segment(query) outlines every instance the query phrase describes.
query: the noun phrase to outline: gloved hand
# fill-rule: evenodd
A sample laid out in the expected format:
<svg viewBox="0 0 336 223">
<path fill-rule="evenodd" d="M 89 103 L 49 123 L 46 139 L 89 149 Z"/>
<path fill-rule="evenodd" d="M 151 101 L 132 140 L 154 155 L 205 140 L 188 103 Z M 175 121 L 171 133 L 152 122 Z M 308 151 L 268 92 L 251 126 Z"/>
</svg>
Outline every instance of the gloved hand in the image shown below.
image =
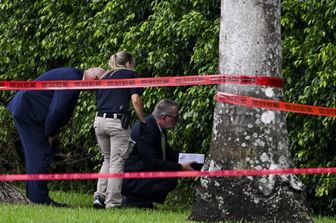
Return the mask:
<svg viewBox="0 0 336 223">
<path fill-rule="evenodd" d="M 60 146 L 58 135 L 53 135 L 55 136 L 49 136 L 48 139 L 49 144 L 53 151 L 55 153 L 59 151 L 59 144 Z"/>
<path fill-rule="evenodd" d="M 55 139 L 58 137 L 55 135 L 53 136 L 49 136 L 48 138 L 48 142 L 50 146 L 53 146 L 55 143 Z"/>
<path fill-rule="evenodd" d="M 146 123 L 140 121 L 139 132 L 140 140 L 143 140 L 144 139 L 146 135 L 148 130 L 147 127 Z"/>
</svg>

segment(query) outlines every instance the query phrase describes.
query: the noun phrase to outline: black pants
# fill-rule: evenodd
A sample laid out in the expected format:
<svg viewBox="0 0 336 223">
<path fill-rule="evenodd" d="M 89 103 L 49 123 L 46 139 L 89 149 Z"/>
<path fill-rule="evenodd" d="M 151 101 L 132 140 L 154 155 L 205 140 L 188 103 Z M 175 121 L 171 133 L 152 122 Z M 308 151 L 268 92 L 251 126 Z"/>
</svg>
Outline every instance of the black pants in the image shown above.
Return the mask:
<svg viewBox="0 0 336 223">
<path fill-rule="evenodd" d="M 22 144 L 25 158 L 25 170 L 26 174 L 30 174 L 49 173 L 49 167 L 52 161 L 53 157 L 53 151 L 51 147 L 48 142 L 48 138 L 44 134 L 45 129 L 37 125 L 36 126 L 32 126 L 26 123 L 15 120 L 16 127 Z M 27 197 L 31 202 L 41 204 L 49 204 L 51 201 L 49 197 L 48 181 L 44 180 L 45 181 L 26 181 L 26 193 Z"/>
<path fill-rule="evenodd" d="M 132 207 L 147 208 L 152 208 L 154 203 L 164 203 L 169 192 L 175 189 L 177 184 L 177 178 L 163 178 L 157 179 L 124 179 L 122 189 L 122 193 L 124 196 L 123 201 L 123 205 Z"/>
</svg>

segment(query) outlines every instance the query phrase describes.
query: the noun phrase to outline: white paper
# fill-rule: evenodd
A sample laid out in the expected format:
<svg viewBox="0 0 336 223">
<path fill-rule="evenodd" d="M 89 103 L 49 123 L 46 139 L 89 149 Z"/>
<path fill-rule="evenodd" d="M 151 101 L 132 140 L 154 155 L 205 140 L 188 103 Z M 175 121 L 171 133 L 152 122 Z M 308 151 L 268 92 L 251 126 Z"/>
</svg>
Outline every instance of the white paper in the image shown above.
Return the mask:
<svg viewBox="0 0 336 223">
<path fill-rule="evenodd" d="M 188 153 L 179 153 L 179 156 L 178 163 L 182 164 L 185 163 L 192 161 L 197 161 L 195 162 L 199 163 L 203 164 L 204 162 L 205 157 L 204 154 Z"/>
</svg>

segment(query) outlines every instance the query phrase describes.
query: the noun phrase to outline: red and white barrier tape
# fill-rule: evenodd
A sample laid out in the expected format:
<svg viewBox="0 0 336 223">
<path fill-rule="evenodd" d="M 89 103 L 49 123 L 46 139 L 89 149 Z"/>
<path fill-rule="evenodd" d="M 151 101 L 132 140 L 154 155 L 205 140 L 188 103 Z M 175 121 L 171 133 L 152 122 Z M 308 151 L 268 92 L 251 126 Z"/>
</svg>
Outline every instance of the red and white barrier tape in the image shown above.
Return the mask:
<svg viewBox="0 0 336 223">
<path fill-rule="evenodd" d="M 304 168 L 274 169 L 252 170 L 228 170 L 206 171 L 180 171 L 158 172 L 139 172 L 117 173 L 101 173 L 103 174 L 95 173 L 79 173 L 57 174 L 0 174 L 0 181 L 24 181 L 47 180 L 85 180 L 103 178 L 170 178 L 174 177 L 178 178 L 189 177 L 218 177 L 241 176 L 250 176 L 271 175 L 278 174 L 276 175 L 291 174 L 319 174 L 336 173 L 336 167 L 332 167 L 330 168 Z"/>
<path fill-rule="evenodd" d="M 37 81 L 0 81 L 0 90 L 54 90 L 77 89 L 94 89 L 117 88 L 146 87 L 155 87 L 178 86 L 201 85 L 226 84 L 233 84 L 256 85 L 267 86 L 271 87 L 282 88 L 283 84 L 283 79 L 275 77 L 241 75 L 233 75 L 219 74 L 217 75 L 206 75 L 202 76 L 198 75 L 190 76 L 175 76 L 151 78 L 135 78 L 115 79 L 93 80 L 59 80 Z"/>
<path fill-rule="evenodd" d="M 300 104 L 290 103 L 279 101 L 269 100 L 251 97 L 245 96 L 236 95 L 222 92 L 218 92 L 216 96 L 216 101 L 226 103 L 237 105 L 241 105 L 249 107 L 255 107 L 290 112 L 301 113 L 305 114 L 325 116 L 336 117 L 336 108 L 321 107 L 317 106 L 304 105 Z"/>
<path fill-rule="evenodd" d="M 235 75 L 231 75 L 219 74 L 221 75 L 189 76 L 175 76 L 169 77 L 147 78 L 115 79 L 90 81 L 82 80 L 70 80 L 62 81 L 58 80 L 42 81 L 0 81 L 0 90 L 54 90 L 77 89 L 129 88 L 132 87 L 151 87 L 174 86 L 202 85 L 225 84 L 234 84 L 255 85 L 282 88 L 283 82 L 281 78 L 261 76 Z M 336 173 L 336 168 L 331 168 L 276 169 L 270 170 L 229 170 L 207 171 L 182 171 L 160 172 L 136 172 L 107 174 L 89 173 L 48 174 L 0 174 L 0 181 L 20 181 L 43 180 L 77 180 L 107 178 L 149 178 L 192 177 L 207 176 L 211 177 L 234 176 L 249 176 L 279 174 L 313 174 Z M 321 107 L 296 104 L 236 95 L 221 92 L 217 92 L 216 101 L 251 107 L 267 108 L 277 110 L 332 117 L 336 116 L 336 108 Z"/>
</svg>

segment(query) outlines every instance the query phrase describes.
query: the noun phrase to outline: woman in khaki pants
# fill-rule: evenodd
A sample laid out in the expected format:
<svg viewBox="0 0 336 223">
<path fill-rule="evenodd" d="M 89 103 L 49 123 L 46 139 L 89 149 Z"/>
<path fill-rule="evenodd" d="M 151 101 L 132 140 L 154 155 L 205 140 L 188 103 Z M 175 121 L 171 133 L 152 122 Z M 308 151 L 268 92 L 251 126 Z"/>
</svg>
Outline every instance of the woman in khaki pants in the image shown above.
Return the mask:
<svg viewBox="0 0 336 223">
<path fill-rule="evenodd" d="M 101 151 L 104 158 L 100 173 L 122 173 L 124 168 L 125 161 L 130 151 L 128 151 L 128 141 L 130 137 L 130 129 L 128 125 L 123 126 L 122 121 L 129 113 L 129 102 L 131 101 L 134 109 L 140 121 L 145 122 L 142 103 L 140 98 L 143 88 L 122 88 L 120 89 L 99 89 L 96 91 L 97 99 L 97 109 L 94 125 L 96 137 Z M 111 178 L 107 179 L 98 179 L 97 186 L 97 190 L 94 194 L 94 199 L 93 206 L 96 208 L 112 208 L 121 206 L 122 199 L 121 190 L 122 179 L 116 178 Z M 132 55 L 124 50 L 111 56 L 109 63 L 111 70 L 105 73 L 101 79 L 137 78 L 138 76 L 134 70 L 135 65 L 135 61 Z"/>
</svg>

